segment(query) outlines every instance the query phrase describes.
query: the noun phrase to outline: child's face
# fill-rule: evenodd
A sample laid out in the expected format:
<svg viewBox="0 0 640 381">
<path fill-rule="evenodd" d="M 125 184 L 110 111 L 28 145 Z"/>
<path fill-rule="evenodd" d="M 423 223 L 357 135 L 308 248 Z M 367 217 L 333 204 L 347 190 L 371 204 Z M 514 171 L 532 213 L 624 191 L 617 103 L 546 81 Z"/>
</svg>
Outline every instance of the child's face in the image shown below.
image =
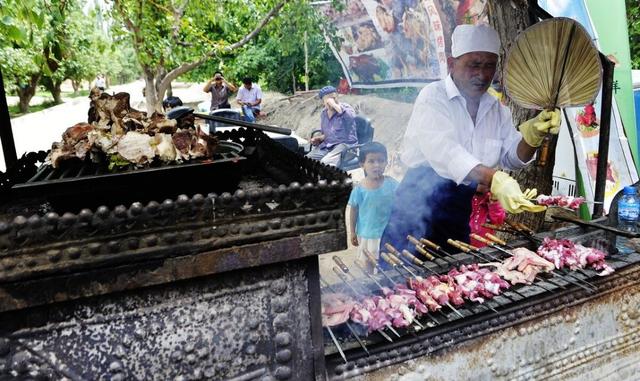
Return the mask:
<svg viewBox="0 0 640 381">
<path fill-rule="evenodd" d="M 382 153 L 368 153 L 365 158 L 365 160 L 362 164 L 362 168 L 363 168 L 367 177 L 378 178 L 382 177 L 384 173 L 385 169 L 387 165 L 387 160 L 386 156 Z"/>
</svg>

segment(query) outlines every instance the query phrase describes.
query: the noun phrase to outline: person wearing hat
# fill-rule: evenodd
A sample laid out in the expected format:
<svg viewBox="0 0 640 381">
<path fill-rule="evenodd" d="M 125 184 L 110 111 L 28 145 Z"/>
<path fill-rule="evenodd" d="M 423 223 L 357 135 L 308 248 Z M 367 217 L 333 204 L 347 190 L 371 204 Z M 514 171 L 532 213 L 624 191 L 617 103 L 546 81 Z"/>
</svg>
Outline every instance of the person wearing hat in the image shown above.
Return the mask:
<svg viewBox="0 0 640 381">
<path fill-rule="evenodd" d="M 220 71 L 216 71 L 212 79 L 210 79 L 204 87 L 202 91 L 211 93 L 211 99 L 210 112 L 219 109 L 230 108 L 229 100 L 230 93 L 237 92 L 237 87 L 234 85 L 227 82 Z"/>
<path fill-rule="evenodd" d="M 319 92 L 318 96 L 321 100 L 324 107 L 320 114 L 321 129 L 319 134 L 312 136 L 311 141 L 312 149 L 306 156 L 318 160 L 323 163 L 334 166 L 339 166 L 340 156 L 343 151 L 353 145 L 358 143 L 354 119 L 355 117 L 355 111 L 350 105 L 337 101 L 337 89 L 332 86 L 325 86 Z"/>
<path fill-rule="evenodd" d="M 476 192 L 490 193 L 508 213 L 539 212 L 546 208 L 531 203 L 531 198 L 535 197 L 535 190 L 522 191 L 515 179 L 497 168 L 513 170 L 524 167 L 531 162 L 546 133 L 558 134 L 560 123 L 559 111 L 543 111 L 534 118 L 519 126 L 519 131 L 514 127 L 510 110 L 487 93 L 496 72 L 500 43 L 497 32 L 487 25 L 459 25 L 452 34 L 451 55 L 448 60 L 449 75 L 444 79 L 427 85 L 418 95 L 405 134 L 401 150 L 402 161 L 409 168 L 398 189 L 390 221 L 382 238 L 382 243 L 390 243 L 400 250 L 405 248 L 413 252 L 416 248 L 408 244 L 407 235 L 426 238 L 455 252 L 446 242 L 448 238 L 469 242 L 469 219 L 472 208 L 471 200 Z"/>
</svg>

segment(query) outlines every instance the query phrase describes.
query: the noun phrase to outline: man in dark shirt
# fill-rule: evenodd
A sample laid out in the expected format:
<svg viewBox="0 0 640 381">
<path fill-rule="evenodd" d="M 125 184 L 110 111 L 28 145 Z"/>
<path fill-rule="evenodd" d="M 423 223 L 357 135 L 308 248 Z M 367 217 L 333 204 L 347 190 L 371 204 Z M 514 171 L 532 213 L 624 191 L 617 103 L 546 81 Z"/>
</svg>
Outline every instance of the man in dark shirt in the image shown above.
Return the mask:
<svg viewBox="0 0 640 381">
<path fill-rule="evenodd" d="M 211 92 L 211 102 L 210 111 L 214 111 L 223 108 L 230 108 L 229 100 L 230 93 L 237 92 L 237 87 L 227 82 L 224 78 L 221 72 L 215 72 L 214 77 L 207 82 L 203 89 L 204 92 Z"/>
<path fill-rule="evenodd" d="M 343 151 L 353 145 L 358 143 L 354 119 L 355 115 L 355 111 L 350 105 L 337 101 L 337 92 L 334 86 L 327 86 L 321 89 L 318 96 L 322 100 L 324 107 L 321 113 L 321 133 L 312 137 L 311 142 L 313 148 L 306 156 L 321 161 L 322 163 L 334 166 L 339 166 L 340 156 Z"/>
</svg>

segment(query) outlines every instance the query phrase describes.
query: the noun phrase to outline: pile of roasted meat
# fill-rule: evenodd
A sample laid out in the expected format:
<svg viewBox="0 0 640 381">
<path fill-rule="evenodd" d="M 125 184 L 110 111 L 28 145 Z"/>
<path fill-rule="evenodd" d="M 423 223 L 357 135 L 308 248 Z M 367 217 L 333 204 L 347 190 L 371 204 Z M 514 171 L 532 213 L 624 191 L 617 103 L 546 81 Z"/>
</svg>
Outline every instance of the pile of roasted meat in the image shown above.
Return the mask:
<svg viewBox="0 0 640 381">
<path fill-rule="evenodd" d="M 448 308 L 455 310 L 455 306 L 460 306 L 469 302 L 482 303 L 501 294 L 516 284 L 532 284 L 539 274 L 562 269 L 575 270 L 590 267 L 596 270 L 603 270 L 598 274 L 602 276 L 612 273 L 614 269 L 605 263 L 605 253 L 599 250 L 585 247 L 563 239 L 558 240 L 546 238 L 536 253 L 523 247 L 509 250 L 511 256 L 499 262 L 465 264 L 450 270 L 446 274 L 432 275 L 425 278 L 413 275 L 406 278 L 406 285 L 402 283 L 394 283 L 393 289 L 379 285 L 380 291 L 368 296 L 356 294 L 352 296 L 342 293 L 333 292 L 322 294 L 322 324 L 327 327 L 337 326 L 350 320 L 364 327 L 368 333 L 387 328 L 409 327 L 417 317 Z"/>
<path fill-rule="evenodd" d="M 217 138 L 210 136 L 194 126 L 192 113 L 176 120 L 168 119 L 163 114 L 153 113 L 150 117 L 144 112 L 130 108 L 128 93 L 111 95 L 104 93 L 91 96 L 88 123 L 79 123 L 69 128 L 63 133 L 62 141 L 53 143 L 48 159 L 53 167 L 57 168 L 69 161 L 90 160 L 95 163 L 106 163 L 111 169 L 130 166 L 143 167 L 154 162 L 165 163 L 177 163 L 199 158 L 211 158 L 218 144 Z"/>
</svg>

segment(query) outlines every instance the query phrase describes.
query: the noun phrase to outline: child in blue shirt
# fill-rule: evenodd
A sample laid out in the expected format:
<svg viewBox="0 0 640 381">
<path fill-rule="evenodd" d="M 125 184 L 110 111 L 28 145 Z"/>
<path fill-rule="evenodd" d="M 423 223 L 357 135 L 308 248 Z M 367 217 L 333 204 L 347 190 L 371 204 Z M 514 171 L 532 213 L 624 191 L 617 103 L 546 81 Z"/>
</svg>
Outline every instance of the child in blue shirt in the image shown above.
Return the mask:
<svg viewBox="0 0 640 381">
<path fill-rule="evenodd" d="M 382 235 L 390 217 L 394 196 L 398 183 L 394 178 L 383 176 L 387 165 L 387 150 L 383 144 L 376 142 L 371 142 L 360 148 L 359 161 L 364 171 L 365 178 L 353 188 L 348 203 L 351 210 L 348 226 L 352 244 L 358 247 L 358 259 L 362 259 L 365 250 L 369 252 L 378 258 L 380 242 Z M 370 262 L 365 260 L 370 271 L 375 267 Z"/>
</svg>

